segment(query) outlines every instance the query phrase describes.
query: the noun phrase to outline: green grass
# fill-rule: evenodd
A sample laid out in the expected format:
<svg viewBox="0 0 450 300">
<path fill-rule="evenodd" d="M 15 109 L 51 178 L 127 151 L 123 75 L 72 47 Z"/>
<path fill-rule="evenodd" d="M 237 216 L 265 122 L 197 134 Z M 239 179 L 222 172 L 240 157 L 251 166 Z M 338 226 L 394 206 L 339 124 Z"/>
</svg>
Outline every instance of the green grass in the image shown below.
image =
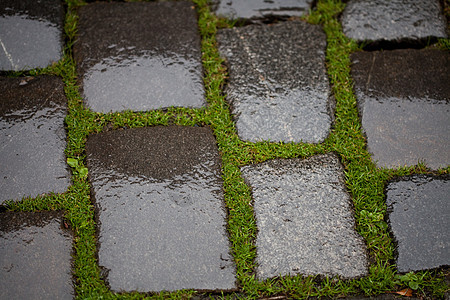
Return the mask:
<svg viewBox="0 0 450 300">
<path fill-rule="evenodd" d="M 93 204 L 90 197 L 90 189 L 85 172 L 85 145 L 88 134 L 100 132 L 106 128 L 129 128 L 159 125 L 210 126 L 214 132 L 221 155 L 226 207 L 229 214 L 227 228 L 237 269 L 239 292 L 219 294 L 225 298 L 240 297 L 253 298 L 283 295 L 299 299 L 311 296 L 324 297 L 337 297 L 356 294 L 374 295 L 402 289 L 409 286 L 415 289 L 416 296 L 439 298 L 449 289 L 444 278 L 450 274 L 444 270 L 423 271 L 407 275 L 396 275 L 394 256 L 394 244 L 386 222 L 386 205 L 383 191 L 388 180 L 400 176 L 415 174 L 449 174 L 450 167 L 432 173 L 422 164 L 396 170 L 375 168 L 366 147 L 366 142 L 361 130 L 350 71 L 350 53 L 361 50 L 359 46 L 344 36 L 337 18 L 345 6 L 338 0 L 322 0 L 306 19 L 309 23 L 322 25 L 327 37 L 326 63 L 333 94 L 336 99 L 335 124 L 329 137 L 322 144 L 271 143 L 267 142 L 251 143 L 239 140 L 228 105 L 223 94 L 223 89 L 227 76 L 227 71 L 217 50 L 216 35 L 218 28 L 235 26 L 233 22 L 217 18 L 211 13 L 206 0 L 194 0 L 199 16 L 199 27 L 202 38 L 202 57 L 205 74 L 204 80 L 208 107 L 201 109 L 176 108 L 136 113 L 130 111 L 119 113 L 102 114 L 92 112 L 84 108 L 78 86 L 72 51 L 77 32 L 77 7 L 85 4 L 80 0 L 67 0 L 67 12 L 65 20 L 66 46 L 63 59 L 53 66 L 28 72 L 9 72 L 9 76 L 50 74 L 61 77 L 64 82 L 69 111 L 66 119 L 67 141 L 66 154 L 72 166 L 73 184 L 66 193 L 42 196 L 32 199 L 26 198 L 19 202 L 9 202 L 5 205 L 9 210 L 20 211 L 63 210 L 75 235 L 74 254 L 74 271 L 77 299 L 139 299 L 147 297 L 157 299 L 169 298 L 184 299 L 200 294 L 195 291 L 180 291 L 172 293 L 145 294 L 133 293 L 114 294 L 109 291 L 101 277 L 96 258 L 96 242 Z M 251 191 L 241 178 L 240 167 L 274 158 L 307 158 L 317 154 L 332 152 L 338 153 L 345 168 L 346 184 L 353 200 L 357 229 L 366 242 L 370 261 L 369 275 L 360 279 L 348 280 L 308 276 L 281 277 L 261 282 L 255 278 L 255 239 L 257 231 L 252 205 Z M 439 45 L 448 45 L 448 40 L 441 40 Z"/>
</svg>

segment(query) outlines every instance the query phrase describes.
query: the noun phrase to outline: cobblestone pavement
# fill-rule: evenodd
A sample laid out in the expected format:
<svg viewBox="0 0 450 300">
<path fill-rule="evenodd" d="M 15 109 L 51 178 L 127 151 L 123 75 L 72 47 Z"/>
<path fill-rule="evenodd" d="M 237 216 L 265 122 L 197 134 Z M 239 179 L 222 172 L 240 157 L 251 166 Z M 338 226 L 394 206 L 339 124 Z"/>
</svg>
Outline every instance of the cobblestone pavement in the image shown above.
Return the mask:
<svg viewBox="0 0 450 300">
<path fill-rule="evenodd" d="M 207 77 L 211 63 L 204 49 L 211 43 L 199 29 L 199 20 L 206 20 L 196 4 L 188 1 L 124 2 L 97 2 L 79 6 L 72 1 L 46 0 L 3 0 L 0 4 L 0 228 L 0 299 L 48 299 L 97 298 L 115 293 L 132 297 L 132 292 L 151 293 L 194 290 L 206 297 L 224 293 L 241 297 L 297 297 L 295 278 L 312 275 L 317 282 L 325 282 L 328 275 L 346 282 L 371 279 L 380 261 L 389 265 L 391 275 L 430 270 L 449 281 L 450 247 L 449 227 L 450 204 L 450 52 L 435 46 L 438 39 L 447 38 L 448 24 L 440 1 L 349 0 L 339 19 L 343 34 L 363 46 L 348 57 L 360 128 L 374 172 L 383 176 L 381 187 L 362 187 L 377 190 L 381 198 L 361 200 L 354 188 L 348 152 L 338 150 L 339 119 L 351 106 L 342 106 L 333 91 L 327 48 L 331 42 L 322 25 L 312 25 L 301 18 L 315 10 L 316 1 L 214 0 L 209 6 L 214 15 L 236 21 L 235 27 L 218 26 L 216 49 L 228 71 L 225 84 L 215 87 Z M 377 257 L 382 252 L 362 223 L 382 231 L 388 243 L 396 246 L 391 259 Z M 241 149 L 296 149 L 291 156 L 272 150 L 264 159 L 248 150 L 253 159 L 229 164 Z M 209 96 L 219 88 L 222 99 L 218 109 Z M 77 15 L 77 34 L 73 44 L 69 37 L 74 19 Z M 248 281 L 265 287 L 250 296 Z M 415 288 L 414 295 L 433 295 L 433 291 Z M 233 124 L 227 132 L 218 132 L 228 118 Z M 272 294 L 264 284 L 273 284 L 280 288 Z M 335 292 L 331 297 L 351 296 L 344 292 Z M 361 288 L 358 294 L 348 299 L 363 299 Z M 150 114 L 156 121 L 143 121 Z M 396 297 L 383 294 L 380 299 Z M 134 120 L 131 127 L 124 120 Z M 241 236 L 246 229 L 249 237 Z"/>
</svg>

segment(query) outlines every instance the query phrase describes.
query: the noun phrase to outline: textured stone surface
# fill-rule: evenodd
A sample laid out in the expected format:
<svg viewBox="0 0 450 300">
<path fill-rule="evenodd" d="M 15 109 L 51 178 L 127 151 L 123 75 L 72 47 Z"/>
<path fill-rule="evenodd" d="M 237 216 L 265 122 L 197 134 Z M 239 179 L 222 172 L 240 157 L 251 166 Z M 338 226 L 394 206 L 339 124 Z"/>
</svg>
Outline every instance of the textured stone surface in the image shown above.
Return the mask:
<svg viewBox="0 0 450 300">
<path fill-rule="evenodd" d="M 59 192 L 65 192 L 70 184 L 70 174 L 66 165 L 64 152 L 66 144 L 66 135 L 64 127 L 64 119 L 67 113 L 67 106 L 61 78 L 47 76 L 40 77 L 12 78 L 0 78 L 0 202 L 12 199 L 19 199 L 26 196 L 34 197 L 42 193 Z"/>
<path fill-rule="evenodd" d="M 290 274 L 325 275 L 337 275 L 347 278 L 367 275 L 367 261 L 364 241 L 354 230 L 355 223 L 352 211 L 351 199 L 345 189 L 343 181 L 343 170 L 338 159 L 334 154 L 316 156 L 306 160 L 295 159 L 270 161 L 241 168 L 242 174 L 251 187 L 254 201 L 254 207 L 258 231 L 256 242 L 257 250 L 257 276 L 261 279 Z"/>
<path fill-rule="evenodd" d="M 227 100 L 231 103 L 238 133 L 241 139 L 253 142 L 264 140 L 292 142 L 300 142 L 317 143 L 321 142 L 327 137 L 331 123 L 330 91 L 324 63 L 326 42 L 325 36 L 320 27 L 297 21 L 276 24 L 271 26 L 258 26 L 254 25 L 237 28 L 221 30 L 218 35 L 220 54 L 228 60 L 230 79 L 225 91 L 227 95 Z"/>
<path fill-rule="evenodd" d="M 2 0 L 0 3 L 0 70 L 21 70 L 47 66 L 54 62 L 58 61 L 62 58 L 63 38 L 63 24 L 64 14 L 63 3 L 58 0 L 43 0 L 39 1 L 31 0 Z"/>
<path fill-rule="evenodd" d="M 62 229 L 62 213 L 52 212 L 27 213 L 9 212 L 2 212 L 0 218 L 0 299 L 74 299 L 71 269 L 72 235 L 68 230 Z"/>
<path fill-rule="evenodd" d="M 104 112 L 129 110 L 142 111 L 172 106 L 201 107 L 205 105 L 201 62 L 200 39 L 194 5 L 189 2 L 182 1 L 178 2 L 136 3 L 94 3 L 80 8 L 79 32 L 78 41 L 75 45 L 74 53 L 86 103 L 93 111 Z"/>
<path fill-rule="evenodd" d="M 386 199 L 389 215 L 390 226 L 398 246 L 397 269 L 401 272 L 415 271 L 435 268 L 446 265 L 450 265 L 450 244 L 449 221 L 450 209 L 449 205 L 450 185 L 450 176 L 437 178 L 422 176 L 412 176 L 388 184 Z"/>
<path fill-rule="evenodd" d="M 313 0 L 276 0 L 272 1 L 262 0 L 215 0 L 213 3 L 217 15 L 233 19 L 240 19 L 261 18 L 271 16 L 301 16 L 307 13 L 311 7 Z"/>
<path fill-rule="evenodd" d="M 397 41 L 395 42 L 425 40 L 432 37 L 446 37 L 446 21 L 441 11 L 439 0 L 416 0 L 412 1 L 396 0 L 357 0 L 348 2 L 342 17 L 342 22 L 343 30 L 345 35 L 360 42 L 365 41 Z"/>
<path fill-rule="evenodd" d="M 229 252 L 229 243 L 227 238 L 219 155 L 212 133 L 209 128 L 179 127 L 157 127 L 112 131 L 90 136 L 87 145 L 87 162 L 99 219 L 99 248 L 98 253 L 100 266 L 109 270 L 107 281 L 113 291 L 170 291 L 189 288 L 202 290 L 229 289 L 235 288 L 234 264 Z"/>
<path fill-rule="evenodd" d="M 434 50 L 401 50 L 377 52 L 357 52 L 352 55 L 352 73 L 355 83 L 355 88 L 364 131 L 367 137 L 368 149 L 379 167 L 393 168 L 401 166 L 417 164 L 419 160 L 424 160 L 428 167 L 435 169 L 447 166 L 450 162 L 450 116 L 450 54 L 444 51 Z"/>
</svg>

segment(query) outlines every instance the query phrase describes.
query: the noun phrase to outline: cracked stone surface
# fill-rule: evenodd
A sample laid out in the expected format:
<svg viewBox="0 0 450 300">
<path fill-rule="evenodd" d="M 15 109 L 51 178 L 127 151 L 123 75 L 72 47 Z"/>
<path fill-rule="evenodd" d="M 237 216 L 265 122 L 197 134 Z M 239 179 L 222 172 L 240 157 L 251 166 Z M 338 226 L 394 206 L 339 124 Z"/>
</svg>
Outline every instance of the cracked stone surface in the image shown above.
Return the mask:
<svg viewBox="0 0 450 300">
<path fill-rule="evenodd" d="M 241 168 L 242 174 L 247 183 L 251 186 L 258 232 L 256 240 L 257 254 L 257 275 L 261 280 L 281 275 L 295 274 L 317 275 L 338 275 L 345 278 L 353 278 L 366 275 L 368 266 L 364 240 L 354 231 L 355 224 L 350 197 L 346 191 L 344 181 L 343 169 L 335 154 L 315 156 L 305 160 L 296 159 L 274 160 L 259 164 L 246 166 Z"/>
<path fill-rule="evenodd" d="M 5 78 L 0 77 L 0 188 L 0 201 L 21 199 L 28 196 L 35 197 L 43 193 L 53 192 L 58 193 L 65 192 L 70 184 L 70 173 L 66 164 L 66 158 L 64 152 L 66 145 L 66 133 L 64 127 L 64 119 L 67 114 L 67 101 L 64 94 L 63 83 L 59 77 L 40 76 L 38 77 Z"/>
<path fill-rule="evenodd" d="M 443 15 L 439 0 L 417 0 L 413 1 L 395 0 L 357 0 L 355 1 L 349 1 L 343 13 L 342 20 L 343 31 L 345 35 L 359 42 L 368 41 L 397 41 L 395 42 L 425 40 L 429 38 L 446 38 L 446 20 Z"/>
<path fill-rule="evenodd" d="M 307 13 L 311 7 L 313 0 L 275 0 L 271 1 L 263 0 L 214 0 L 213 5 L 215 8 L 215 13 L 219 16 L 226 17 L 232 19 L 241 19 L 262 18 L 270 16 L 301 16 Z"/>
<path fill-rule="evenodd" d="M 237 28 L 220 30 L 218 34 L 219 50 L 221 54 L 227 61 L 230 75 L 229 82 L 226 88 L 227 100 L 231 103 L 232 111 L 236 124 L 239 137 L 244 140 L 254 142 L 265 140 L 291 142 L 299 142 L 318 143 L 323 141 L 328 135 L 332 120 L 333 104 L 330 98 L 330 89 L 325 67 L 325 52 L 326 42 L 325 35 L 320 27 L 297 21 L 279 23 L 271 26 L 261 26 L 253 25 Z"/>
<path fill-rule="evenodd" d="M 200 40 L 195 9 L 191 2 L 180 1 L 177 2 L 127 3 L 93 3 L 79 8 L 79 31 L 78 41 L 74 47 L 74 54 L 86 104 L 92 111 L 101 112 L 122 111 L 126 110 L 141 111 L 178 106 L 198 108 L 206 105 L 203 85 Z"/>
<path fill-rule="evenodd" d="M 364 132 L 367 136 L 368 150 L 379 167 L 393 168 L 414 165 L 423 160 L 429 168 L 435 169 L 447 166 L 450 162 L 450 117 L 450 55 L 447 51 L 433 50 L 420 50 L 406 49 L 390 51 L 358 52 L 351 55 L 352 69 L 351 73 L 355 82 L 355 89 Z"/>
<path fill-rule="evenodd" d="M 397 269 L 401 272 L 415 271 L 435 268 L 446 265 L 450 265 L 450 244 L 449 221 L 450 209 L 449 205 L 450 185 L 450 177 L 432 177 L 416 175 L 389 183 L 386 189 L 386 201 L 388 209 L 390 226 L 398 246 Z"/>
<path fill-rule="evenodd" d="M 0 217 L 0 299 L 74 299 L 75 294 L 72 279 L 71 267 L 72 235 L 70 231 L 62 228 L 62 213 L 56 212 L 1 212 Z"/>
<path fill-rule="evenodd" d="M 2 0 L 0 3 L 0 71 L 16 71 L 29 69 L 46 67 L 62 58 L 63 40 L 63 28 L 64 12 L 63 3 L 58 0 L 43 0 L 39 1 L 31 0 Z"/>
<path fill-rule="evenodd" d="M 159 127 L 153 127 L 112 131 L 90 136 L 87 143 L 87 161 L 92 191 L 98 212 L 99 232 L 99 265 L 107 271 L 107 281 L 113 291 L 170 291 L 182 289 L 213 290 L 230 290 L 235 288 L 235 267 L 230 252 L 226 229 L 225 214 L 219 155 L 215 140 L 209 128 L 191 127 Z"/>
</svg>

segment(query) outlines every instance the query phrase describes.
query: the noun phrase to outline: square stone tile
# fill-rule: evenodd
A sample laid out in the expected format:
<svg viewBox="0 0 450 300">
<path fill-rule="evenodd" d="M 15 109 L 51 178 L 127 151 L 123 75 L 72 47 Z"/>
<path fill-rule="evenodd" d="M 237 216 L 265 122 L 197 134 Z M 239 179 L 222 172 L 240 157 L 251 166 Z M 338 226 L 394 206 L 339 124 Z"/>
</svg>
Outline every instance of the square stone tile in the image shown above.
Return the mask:
<svg viewBox="0 0 450 300">
<path fill-rule="evenodd" d="M 364 132 L 367 137 L 368 149 L 378 167 L 395 168 L 401 166 L 409 166 L 417 164 L 419 160 L 425 161 L 426 165 L 433 169 L 447 166 L 450 162 L 450 104 L 450 55 L 447 51 L 433 50 L 419 50 L 407 49 L 390 51 L 358 52 L 351 55 L 352 65 L 351 73 L 355 82 L 355 89 Z"/>
<path fill-rule="evenodd" d="M 386 203 L 388 208 L 389 222 L 398 247 L 397 267 L 400 272 L 416 271 L 441 267 L 450 265 L 450 235 L 449 231 L 450 225 L 449 219 L 450 213 L 449 199 L 450 191 L 450 177 L 432 177 L 415 175 L 388 183 L 386 190 Z"/>
<path fill-rule="evenodd" d="M 2 212 L 0 216 L 0 299 L 73 299 L 75 295 L 71 270 L 72 236 L 71 232 L 62 228 L 62 213 L 56 212 Z"/>
<path fill-rule="evenodd" d="M 246 166 L 241 168 L 243 177 L 252 189 L 258 234 L 256 239 L 257 255 L 256 261 L 258 265 L 256 271 L 258 278 L 265 279 L 281 275 L 338 275 L 345 278 L 353 278 L 367 275 L 368 262 L 366 255 L 366 247 L 362 238 L 355 230 L 355 224 L 350 197 L 345 188 L 343 169 L 337 157 L 333 154 L 315 156 L 305 160 L 296 159 L 274 160 L 255 165 Z"/>
<path fill-rule="evenodd" d="M 107 271 L 108 275 L 106 279 L 113 291 L 172 291 L 181 289 L 212 290 L 230 290 L 235 288 L 235 269 L 233 259 L 230 255 L 229 242 L 227 238 L 219 153 L 210 128 L 190 127 L 153 127 L 112 131 L 90 136 L 87 143 L 87 161 L 93 196 L 97 207 L 99 244 L 98 249 L 99 265 Z"/>
<path fill-rule="evenodd" d="M 219 51 L 226 60 L 229 68 L 229 81 L 225 91 L 232 108 L 232 113 L 235 120 L 239 137 L 244 140 L 254 142 L 265 140 L 275 141 L 294 142 L 320 143 L 328 136 L 334 111 L 332 102 L 330 98 L 330 89 L 325 67 L 325 56 L 326 38 L 321 28 L 317 26 L 298 21 L 290 21 L 267 26 L 261 26 L 253 25 L 222 30 L 218 32 Z"/>
<path fill-rule="evenodd" d="M 345 35 L 359 42 L 368 41 L 383 42 L 381 41 L 398 42 L 412 42 L 425 41 L 430 38 L 446 38 L 446 20 L 442 13 L 442 9 L 439 0 L 416 0 L 412 1 L 396 0 L 350 0 L 343 13 L 342 20 L 343 31 Z"/>
<path fill-rule="evenodd" d="M 66 164 L 66 158 L 64 153 L 66 145 L 66 133 L 64 127 L 64 119 L 67 114 L 67 101 L 64 94 L 63 84 L 60 78 L 48 76 L 41 76 L 37 77 L 15 78 L 0 78 L 0 191 L 0 204 L 7 200 L 15 200 L 28 196 L 35 197 L 40 194 L 53 192 L 60 193 L 65 192 L 70 184 L 70 172 Z"/>
<path fill-rule="evenodd" d="M 14 70 L 14 71 L 46 67 L 61 59 L 63 54 L 63 31 L 64 13 L 63 2 L 59 0 L 1 0 L 0 5 L 0 71 L 7 71 Z"/>
<path fill-rule="evenodd" d="M 194 4 L 187 1 L 167 1 L 168 2 L 132 3 L 93 3 L 79 8 L 79 21 L 78 40 L 74 47 L 74 55 L 86 105 L 94 111 L 103 113 L 128 110 L 141 111 L 178 106 L 197 108 L 205 106 L 200 38 Z"/>
</svg>

